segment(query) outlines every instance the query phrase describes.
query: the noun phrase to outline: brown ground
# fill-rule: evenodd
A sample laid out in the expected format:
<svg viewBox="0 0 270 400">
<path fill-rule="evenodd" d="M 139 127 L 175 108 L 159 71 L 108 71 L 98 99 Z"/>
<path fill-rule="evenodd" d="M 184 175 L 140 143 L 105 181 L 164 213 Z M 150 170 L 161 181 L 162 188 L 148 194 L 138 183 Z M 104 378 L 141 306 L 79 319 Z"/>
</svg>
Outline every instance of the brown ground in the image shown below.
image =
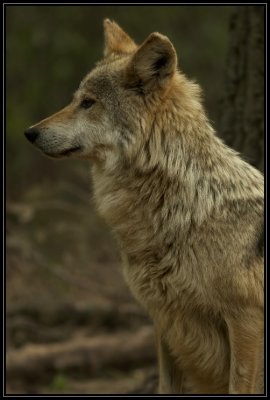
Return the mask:
<svg viewBox="0 0 270 400">
<path fill-rule="evenodd" d="M 116 244 L 108 229 L 95 214 L 88 189 L 82 189 L 78 186 L 64 184 L 50 188 L 42 186 L 31 187 L 20 200 L 7 202 L 6 262 L 6 316 L 7 380 L 6 393 L 36 394 L 41 393 L 91 394 L 154 393 L 156 385 L 156 366 L 153 331 L 151 323 L 140 307 L 135 303 L 121 275 L 121 266 Z"/>
</svg>

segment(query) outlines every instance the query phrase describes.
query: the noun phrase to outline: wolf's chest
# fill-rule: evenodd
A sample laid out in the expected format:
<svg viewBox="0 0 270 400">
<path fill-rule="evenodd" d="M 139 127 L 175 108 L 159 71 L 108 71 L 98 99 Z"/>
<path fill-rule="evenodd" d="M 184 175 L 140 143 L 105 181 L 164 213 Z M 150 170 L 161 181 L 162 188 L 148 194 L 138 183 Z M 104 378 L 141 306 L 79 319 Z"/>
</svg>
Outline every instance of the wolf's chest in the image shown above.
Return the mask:
<svg viewBox="0 0 270 400">
<path fill-rule="evenodd" d="M 170 283 L 170 279 L 153 278 L 153 275 L 141 270 L 140 272 L 126 265 L 124 267 L 124 276 L 134 296 L 150 316 L 158 330 L 163 336 L 170 348 L 175 359 L 180 359 L 183 366 L 190 370 L 196 371 L 207 379 L 215 373 L 218 378 L 218 385 L 222 386 L 226 385 L 227 376 L 224 376 L 225 365 L 228 365 L 228 358 L 223 356 L 228 353 L 226 334 L 221 320 L 210 312 L 205 299 L 197 288 L 191 284 L 180 280 L 176 286 Z M 205 361 L 210 353 L 211 362 L 207 364 L 207 370 L 205 370 Z"/>
<path fill-rule="evenodd" d="M 123 266 L 123 271 L 124 277 L 133 295 L 137 300 L 146 310 L 154 320 L 162 318 L 165 322 L 167 312 L 170 307 L 170 313 L 177 310 L 178 314 L 188 301 L 191 301 L 190 296 L 193 296 L 186 287 L 185 283 L 181 278 L 174 276 L 174 270 L 162 268 L 152 264 L 129 264 L 125 256 L 123 256 L 124 265 Z"/>
</svg>

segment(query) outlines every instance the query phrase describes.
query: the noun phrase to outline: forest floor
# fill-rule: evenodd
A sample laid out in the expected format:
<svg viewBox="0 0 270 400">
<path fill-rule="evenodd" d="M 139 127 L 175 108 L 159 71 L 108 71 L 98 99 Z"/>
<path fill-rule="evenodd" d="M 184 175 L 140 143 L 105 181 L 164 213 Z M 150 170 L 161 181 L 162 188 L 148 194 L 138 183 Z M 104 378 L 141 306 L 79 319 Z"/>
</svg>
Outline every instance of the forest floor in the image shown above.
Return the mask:
<svg viewBox="0 0 270 400">
<path fill-rule="evenodd" d="M 88 194 L 71 186 L 61 186 L 49 192 L 38 186 L 28 191 L 20 201 L 7 201 L 6 225 L 6 394 L 96 394 L 155 393 L 157 381 L 155 343 L 152 324 L 142 309 L 133 299 L 121 274 L 121 265 L 116 243 L 108 229 L 96 215 Z"/>
</svg>

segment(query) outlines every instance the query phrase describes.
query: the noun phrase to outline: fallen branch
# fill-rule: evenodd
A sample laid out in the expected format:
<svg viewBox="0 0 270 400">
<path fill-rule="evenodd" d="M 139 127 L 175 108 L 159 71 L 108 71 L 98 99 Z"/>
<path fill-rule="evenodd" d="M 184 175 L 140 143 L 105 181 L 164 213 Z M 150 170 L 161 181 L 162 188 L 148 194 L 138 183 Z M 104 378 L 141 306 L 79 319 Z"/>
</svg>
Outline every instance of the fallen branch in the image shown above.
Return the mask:
<svg viewBox="0 0 270 400">
<path fill-rule="evenodd" d="M 73 339 L 64 343 L 41 345 L 28 345 L 18 350 L 12 350 L 7 353 L 7 359 L 6 368 L 8 380 L 12 379 L 34 381 L 48 381 L 57 372 L 63 372 L 82 377 L 92 377 L 99 373 L 106 368 L 120 370 L 124 370 L 132 368 L 136 366 L 144 366 L 155 362 L 154 334 L 151 327 L 144 327 L 134 333 L 124 332 L 112 335 L 102 335 L 92 338 L 81 338 Z"/>
</svg>

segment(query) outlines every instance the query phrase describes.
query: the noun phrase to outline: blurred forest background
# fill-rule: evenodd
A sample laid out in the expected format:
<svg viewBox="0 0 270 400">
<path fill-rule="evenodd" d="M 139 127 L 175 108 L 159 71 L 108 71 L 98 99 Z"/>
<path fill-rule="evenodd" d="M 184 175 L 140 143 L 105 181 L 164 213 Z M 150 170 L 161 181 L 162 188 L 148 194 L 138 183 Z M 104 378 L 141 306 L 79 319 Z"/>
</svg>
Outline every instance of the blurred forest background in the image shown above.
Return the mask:
<svg viewBox="0 0 270 400">
<path fill-rule="evenodd" d="M 156 385 L 156 359 L 151 322 L 130 295 L 121 274 L 120 260 L 116 244 L 108 229 L 95 213 L 91 199 L 91 184 L 88 163 L 71 160 L 56 161 L 48 159 L 29 145 L 23 134 L 26 128 L 60 109 L 67 104 L 82 78 L 103 55 L 103 19 L 107 17 L 115 20 L 140 44 L 151 32 L 158 31 L 168 36 L 177 49 L 180 70 L 202 85 L 207 112 L 214 126 L 227 143 L 244 153 L 247 160 L 263 170 L 263 82 L 264 67 L 263 50 L 264 11 L 262 6 L 26 6 L 6 6 L 6 281 L 7 393 L 89 393 L 154 393 Z"/>
</svg>

